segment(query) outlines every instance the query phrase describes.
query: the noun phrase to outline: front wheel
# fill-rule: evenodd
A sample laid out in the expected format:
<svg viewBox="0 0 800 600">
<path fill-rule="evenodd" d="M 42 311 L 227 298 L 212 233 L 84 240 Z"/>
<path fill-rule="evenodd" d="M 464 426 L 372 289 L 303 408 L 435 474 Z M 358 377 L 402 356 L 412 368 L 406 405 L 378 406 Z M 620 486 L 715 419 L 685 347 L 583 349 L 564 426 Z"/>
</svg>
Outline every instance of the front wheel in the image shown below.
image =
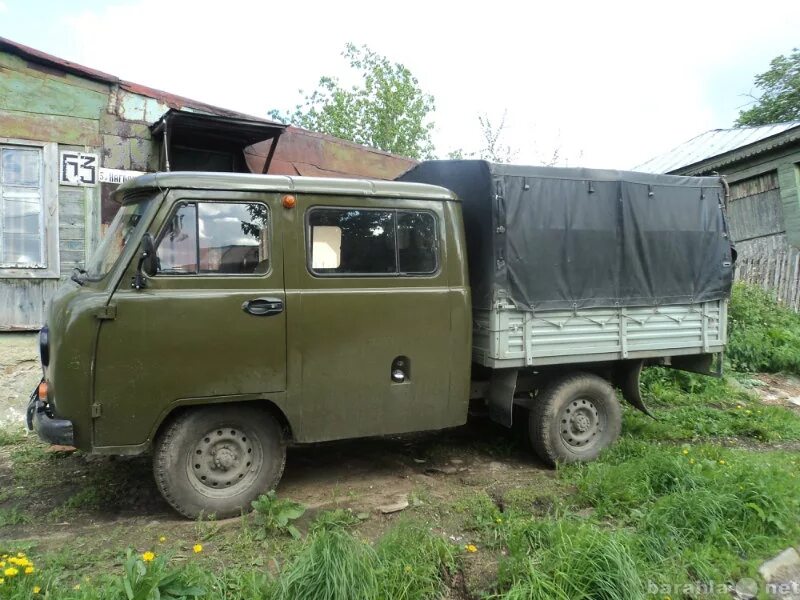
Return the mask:
<svg viewBox="0 0 800 600">
<path fill-rule="evenodd" d="M 274 417 L 257 405 L 216 405 L 191 409 L 181 414 L 168 425 L 157 439 L 154 450 L 153 466 L 156 483 L 163 496 L 172 507 L 186 517 L 196 518 L 202 514 L 214 515 L 218 518 L 231 517 L 249 511 L 251 501 L 276 486 L 283 472 L 286 456 L 286 449 L 281 427 Z"/>
<path fill-rule="evenodd" d="M 535 398 L 535 403 L 530 411 L 528 432 L 532 447 L 540 457 L 549 464 L 592 461 L 618 438 L 621 430 L 621 408 L 612 385 L 597 375 L 576 372 L 553 381 Z"/>
</svg>

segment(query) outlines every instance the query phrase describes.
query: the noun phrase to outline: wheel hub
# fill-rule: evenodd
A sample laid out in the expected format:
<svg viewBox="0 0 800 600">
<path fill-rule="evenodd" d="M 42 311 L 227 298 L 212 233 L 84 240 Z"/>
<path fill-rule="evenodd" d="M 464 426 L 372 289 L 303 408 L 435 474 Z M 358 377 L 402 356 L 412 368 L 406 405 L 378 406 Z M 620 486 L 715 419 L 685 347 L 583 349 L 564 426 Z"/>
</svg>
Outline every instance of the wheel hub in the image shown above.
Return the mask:
<svg viewBox="0 0 800 600">
<path fill-rule="evenodd" d="M 589 418 L 583 414 L 579 414 L 581 415 L 576 416 L 574 420 L 574 424 L 577 431 L 582 432 L 586 432 L 590 427 L 591 422 Z"/>
<path fill-rule="evenodd" d="M 224 471 L 228 470 L 232 467 L 239 461 L 239 457 L 235 450 L 232 449 L 227 446 L 223 446 L 216 451 L 212 451 L 212 455 L 214 456 L 214 463 L 217 469 Z"/>
<path fill-rule="evenodd" d="M 208 432 L 197 443 L 193 453 L 189 458 L 188 470 L 194 482 L 202 487 L 219 490 L 232 487 L 243 481 L 253 471 L 253 446 L 249 436 L 243 431 L 236 428 L 220 428 Z"/>
<path fill-rule="evenodd" d="M 603 415 L 599 413 L 598 408 L 590 398 L 577 398 L 568 403 L 561 411 L 560 420 L 560 429 L 562 441 L 569 446 L 582 448 L 593 443 L 598 439 L 597 434 L 603 430 Z"/>
</svg>

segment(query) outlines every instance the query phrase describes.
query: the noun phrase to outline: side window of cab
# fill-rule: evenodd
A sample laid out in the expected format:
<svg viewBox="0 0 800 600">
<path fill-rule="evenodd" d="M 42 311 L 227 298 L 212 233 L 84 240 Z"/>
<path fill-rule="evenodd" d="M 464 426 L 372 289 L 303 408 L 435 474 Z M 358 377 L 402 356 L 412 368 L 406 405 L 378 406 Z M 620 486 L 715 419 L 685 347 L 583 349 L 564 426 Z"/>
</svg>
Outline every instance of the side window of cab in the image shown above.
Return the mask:
<svg viewBox="0 0 800 600">
<path fill-rule="evenodd" d="M 230 202 L 198 202 L 182 202 L 173 211 L 158 237 L 155 270 L 155 276 L 228 275 L 261 275 L 270 271 L 270 224 L 268 207 L 262 203 Z"/>
<path fill-rule="evenodd" d="M 436 216 L 431 212 L 387 209 L 339 208 L 315 207 L 308 212 L 307 223 L 308 268 L 314 276 L 411 276 L 434 275 L 438 270 L 438 241 Z"/>
</svg>

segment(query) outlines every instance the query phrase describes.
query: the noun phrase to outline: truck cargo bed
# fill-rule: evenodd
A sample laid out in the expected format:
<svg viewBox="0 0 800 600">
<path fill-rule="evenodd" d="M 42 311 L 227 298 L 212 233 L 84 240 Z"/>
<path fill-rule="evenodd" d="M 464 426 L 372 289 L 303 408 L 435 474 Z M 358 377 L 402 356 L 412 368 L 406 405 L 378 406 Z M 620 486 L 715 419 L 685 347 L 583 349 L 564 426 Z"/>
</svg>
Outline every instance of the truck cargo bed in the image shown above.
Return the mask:
<svg viewBox="0 0 800 600">
<path fill-rule="evenodd" d="M 493 368 L 542 366 L 554 364 L 579 363 L 721 352 L 726 342 L 727 301 L 723 299 L 709 302 L 651 307 L 592 308 L 565 310 L 520 311 L 509 303 L 490 310 L 475 309 L 473 316 L 473 359 L 476 363 Z"/>
</svg>

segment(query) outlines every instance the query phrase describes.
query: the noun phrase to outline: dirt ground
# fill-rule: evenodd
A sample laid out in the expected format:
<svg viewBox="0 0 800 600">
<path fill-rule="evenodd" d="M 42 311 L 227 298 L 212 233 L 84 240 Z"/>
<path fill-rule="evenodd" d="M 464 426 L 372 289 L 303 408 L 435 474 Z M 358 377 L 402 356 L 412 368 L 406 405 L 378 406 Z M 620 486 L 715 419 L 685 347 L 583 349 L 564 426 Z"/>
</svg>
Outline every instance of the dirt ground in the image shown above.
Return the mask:
<svg viewBox="0 0 800 600">
<path fill-rule="evenodd" d="M 451 504 L 455 499 L 480 490 L 499 497 L 512 488 L 539 488 L 546 497 L 558 485 L 554 471 L 544 466 L 506 430 L 479 416 L 462 428 L 414 435 L 344 441 L 290 448 L 283 478 L 277 490 L 279 495 L 307 506 L 306 522 L 318 511 L 336 508 L 350 509 L 370 522 L 364 524 L 377 535 L 404 511 L 384 515 L 383 509 L 408 501 L 408 510 Z M 152 476 L 149 457 L 120 458 L 87 456 L 79 452 L 54 452 L 31 439 L 20 445 L 0 447 L 0 510 L 19 514 L 19 523 L 0 524 L 0 538 L 36 545 L 40 550 L 55 551 L 102 532 L 111 546 L 119 537 L 131 541 L 153 537 L 150 529 L 182 535 L 197 528 L 197 522 L 186 520 L 173 511 L 160 496 Z"/>
</svg>

